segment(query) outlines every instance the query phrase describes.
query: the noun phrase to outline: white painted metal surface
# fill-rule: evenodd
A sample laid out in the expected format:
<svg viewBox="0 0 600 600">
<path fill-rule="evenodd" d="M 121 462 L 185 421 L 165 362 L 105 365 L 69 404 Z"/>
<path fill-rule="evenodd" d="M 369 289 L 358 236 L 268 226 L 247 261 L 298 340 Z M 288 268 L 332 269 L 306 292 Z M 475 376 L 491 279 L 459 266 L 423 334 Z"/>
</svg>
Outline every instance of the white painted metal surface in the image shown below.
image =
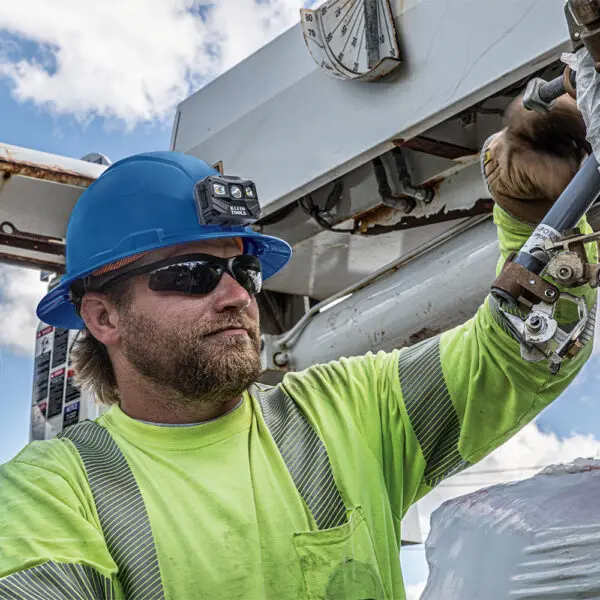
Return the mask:
<svg viewBox="0 0 600 600">
<path fill-rule="evenodd" d="M 172 148 L 191 153 L 213 163 L 222 160 L 226 172 L 250 177 L 257 181 L 263 205 L 268 213 L 310 192 L 390 149 L 394 139 L 413 137 L 558 59 L 562 50 L 570 49 L 561 0 L 396 0 L 391 2 L 405 62 L 389 79 L 374 83 L 332 80 L 317 67 L 306 48 L 299 25 L 291 29 L 179 105 L 172 141 Z"/>
<path fill-rule="evenodd" d="M 75 203 L 82 191 L 105 170 L 106 166 L 0 143 L 0 261 L 49 270 L 62 270 L 64 263 L 64 240 L 68 219 Z"/>
<path fill-rule="evenodd" d="M 393 260 L 407 255 L 417 247 L 429 242 L 434 243 L 436 239 L 457 224 L 457 220 L 428 225 L 426 219 L 421 226 L 403 231 L 396 231 L 375 236 L 354 235 L 322 230 L 309 218 L 309 224 L 302 227 L 282 224 L 265 227 L 265 234 L 282 235 L 293 245 L 294 253 L 291 261 L 283 271 L 265 282 L 265 289 L 309 296 L 322 300 L 358 281 Z M 445 209 L 471 208 L 477 200 L 490 197 L 481 178 L 479 163 L 475 162 L 447 177 L 439 187 L 439 193 L 433 203 L 426 209 L 418 207 L 411 216 L 420 217 L 427 213 L 434 214 Z M 365 192 L 366 185 L 360 183 L 355 188 L 349 187 L 347 203 L 352 209 L 343 205 L 341 210 L 349 212 L 360 211 L 361 202 L 365 209 L 374 197 Z M 378 222 L 392 224 L 395 220 L 400 221 L 404 214 L 391 210 L 386 213 L 387 217 L 379 217 Z M 353 221 L 344 221 L 339 226 L 348 228 Z M 495 230 L 490 235 L 490 241 L 495 240 Z M 376 189 L 375 183 L 371 182 L 372 190 Z"/>
<path fill-rule="evenodd" d="M 479 217 L 456 227 L 458 233 L 433 249 L 425 250 L 407 264 L 357 291 L 331 308 L 325 308 L 308 321 L 305 327 L 299 327 L 299 333 L 287 342 L 287 352 L 290 358 L 289 367 L 294 370 L 301 370 L 315 364 L 324 363 L 340 357 L 361 355 L 369 351 L 390 350 L 408 345 L 459 324 L 472 317 L 487 295 L 494 276 L 499 254 L 494 225 L 490 218 Z M 277 337 L 272 343 L 277 352 Z"/>
</svg>

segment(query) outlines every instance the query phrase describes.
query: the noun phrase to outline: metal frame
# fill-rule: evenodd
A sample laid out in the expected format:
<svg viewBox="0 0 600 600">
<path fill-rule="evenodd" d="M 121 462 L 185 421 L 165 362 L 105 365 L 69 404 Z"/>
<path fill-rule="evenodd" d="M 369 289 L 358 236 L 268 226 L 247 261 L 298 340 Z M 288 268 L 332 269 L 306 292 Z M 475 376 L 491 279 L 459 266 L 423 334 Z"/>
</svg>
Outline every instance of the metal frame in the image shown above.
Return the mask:
<svg viewBox="0 0 600 600">
<path fill-rule="evenodd" d="M 65 254 L 64 241 L 68 219 L 72 209 L 79 196 L 107 167 L 103 165 L 4 144 L 0 144 L 0 262 L 61 273 L 64 269 Z"/>
<path fill-rule="evenodd" d="M 226 172 L 252 177 L 258 185 L 262 203 L 268 213 L 278 209 L 391 149 L 397 139 L 409 140 L 555 61 L 571 46 L 560 0 L 516 0 L 469 2 L 410 0 L 392 5 L 406 63 L 386 80 L 372 83 L 333 80 L 316 66 L 305 46 L 299 24 L 183 102 L 178 109 L 171 147 L 194 154 L 210 162 L 222 161 Z"/>
<path fill-rule="evenodd" d="M 478 216 L 462 222 L 438 238 L 435 243 L 416 249 L 408 256 L 386 266 L 350 288 L 341 291 L 324 302 L 312 308 L 295 327 L 282 336 L 266 336 L 263 352 L 263 366 L 271 371 L 299 370 L 345 356 L 362 355 L 369 351 L 390 350 L 412 344 L 437 334 L 472 317 L 487 295 L 499 257 L 499 252 L 494 223 L 489 216 Z"/>
</svg>

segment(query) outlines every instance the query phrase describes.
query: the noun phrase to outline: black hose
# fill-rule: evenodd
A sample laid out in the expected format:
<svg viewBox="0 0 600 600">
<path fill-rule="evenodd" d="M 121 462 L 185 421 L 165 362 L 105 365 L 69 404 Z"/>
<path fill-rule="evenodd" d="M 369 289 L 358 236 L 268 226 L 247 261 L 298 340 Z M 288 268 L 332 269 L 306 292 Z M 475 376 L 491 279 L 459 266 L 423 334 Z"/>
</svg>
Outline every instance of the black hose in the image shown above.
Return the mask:
<svg viewBox="0 0 600 600">
<path fill-rule="evenodd" d="M 566 93 L 564 82 L 564 74 L 563 74 L 540 87 L 539 92 L 539 96 L 543 102 L 550 103 Z M 576 89 L 576 72 L 571 70 L 569 76 L 570 82 L 573 88 Z"/>
<path fill-rule="evenodd" d="M 585 161 L 582 167 L 562 193 L 544 218 L 534 233 L 543 231 L 546 226 L 560 233 L 576 227 L 580 221 L 600 195 L 600 174 L 599 165 L 593 153 Z M 529 252 L 521 250 L 514 261 L 539 275 L 547 263 L 543 258 L 543 254 L 538 253 L 534 256 Z"/>
<path fill-rule="evenodd" d="M 539 91 L 539 95 L 541 99 L 545 102 L 549 103 L 566 93 L 564 84 L 563 75 L 557 78 L 550 81 L 546 84 L 540 87 Z"/>
<path fill-rule="evenodd" d="M 549 226 L 560 232 L 575 228 L 581 219 L 587 212 L 600 194 L 600 176 L 599 165 L 593 153 L 585 161 L 581 168 L 543 219 L 542 224 Z"/>
</svg>

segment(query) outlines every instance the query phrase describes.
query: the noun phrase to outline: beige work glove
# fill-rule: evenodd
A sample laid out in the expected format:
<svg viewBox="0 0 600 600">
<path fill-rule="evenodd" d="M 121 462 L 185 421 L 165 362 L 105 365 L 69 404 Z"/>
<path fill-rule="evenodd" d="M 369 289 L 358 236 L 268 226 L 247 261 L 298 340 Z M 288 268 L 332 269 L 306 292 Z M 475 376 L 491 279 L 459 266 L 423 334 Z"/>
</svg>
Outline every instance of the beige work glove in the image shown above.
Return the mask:
<svg viewBox="0 0 600 600">
<path fill-rule="evenodd" d="M 558 99 L 550 112 L 545 115 L 523 109 L 520 96 L 510 105 L 505 114 L 505 126 L 502 131 L 488 139 L 482 150 L 482 171 L 491 195 L 496 203 L 518 220 L 533 224 L 539 223 L 577 172 L 590 149 L 585 137 L 585 125 L 575 102 L 570 96 L 564 95 Z"/>
</svg>

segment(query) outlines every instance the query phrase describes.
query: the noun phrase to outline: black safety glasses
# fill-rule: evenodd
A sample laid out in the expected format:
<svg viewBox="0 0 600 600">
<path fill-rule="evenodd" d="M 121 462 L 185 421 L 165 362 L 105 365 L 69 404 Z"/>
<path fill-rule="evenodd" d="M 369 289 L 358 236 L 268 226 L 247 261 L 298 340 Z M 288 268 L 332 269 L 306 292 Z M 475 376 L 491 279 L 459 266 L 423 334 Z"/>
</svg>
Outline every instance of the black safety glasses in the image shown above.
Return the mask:
<svg viewBox="0 0 600 600">
<path fill-rule="evenodd" d="M 103 284 L 102 288 L 112 284 L 119 280 L 144 274 L 148 275 L 148 285 L 151 290 L 159 292 L 178 292 L 188 294 L 208 294 L 216 288 L 225 273 L 229 274 L 234 280 L 252 296 L 257 294 L 261 291 L 262 283 L 262 270 L 259 260 L 254 256 L 246 254 L 226 259 L 206 254 L 190 254 L 177 256 L 140 267 L 128 270 Z"/>
</svg>

